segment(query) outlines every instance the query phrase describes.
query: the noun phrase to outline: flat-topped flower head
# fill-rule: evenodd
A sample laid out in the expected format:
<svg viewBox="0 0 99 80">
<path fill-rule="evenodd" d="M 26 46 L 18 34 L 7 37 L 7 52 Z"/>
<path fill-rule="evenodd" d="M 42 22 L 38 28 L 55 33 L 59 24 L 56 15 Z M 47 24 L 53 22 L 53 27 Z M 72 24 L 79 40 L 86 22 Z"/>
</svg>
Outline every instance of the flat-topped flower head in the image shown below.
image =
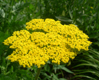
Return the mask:
<svg viewBox="0 0 99 80">
<path fill-rule="evenodd" d="M 30 67 L 37 64 L 38 68 L 44 65 L 49 61 L 53 62 L 51 63 L 60 64 L 61 62 L 66 63 L 68 63 L 70 59 L 74 59 L 77 54 L 80 50 L 88 50 L 89 45 L 90 47 L 91 42 L 89 41 L 88 40 L 89 37 L 82 31 L 76 26 L 72 24 L 68 25 L 63 25 L 59 22 L 61 21 L 56 21 L 52 19 L 34 19 L 29 22 L 26 23 L 26 29 L 28 30 L 22 30 L 13 32 L 13 35 L 6 39 L 4 42 L 5 45 L 9 45 L 10 47 L 10 48 L 14 49 L 14 50 L 11 55 L 7 56 L 9 57 L 7 58 L 13 62 L 16 61 L 20 62 L 18 63 L 24 67 Z"/>
</svg>

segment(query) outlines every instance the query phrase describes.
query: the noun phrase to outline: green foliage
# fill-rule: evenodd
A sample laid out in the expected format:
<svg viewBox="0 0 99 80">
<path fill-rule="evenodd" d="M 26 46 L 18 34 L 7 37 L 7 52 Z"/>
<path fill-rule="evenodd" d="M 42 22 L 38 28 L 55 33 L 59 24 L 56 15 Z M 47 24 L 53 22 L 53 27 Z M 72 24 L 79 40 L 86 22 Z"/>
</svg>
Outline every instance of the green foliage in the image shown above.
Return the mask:
<svg viewBox="0 0 99 80">
<path fill-rule="evenodd" d="M 37 4 L 35 1 L 29 0 L 28 1 L 26 0 L 22 1 L 18 0 L 13 0 L 15 1 L 11 0 L 10 1 L 8 0 L 0 0 L 0 80 L 6 80 L 4 79 L 13 80 L 32 80 L 33 76 L 31 72 L 31 70 L 30 72 L 27 68 L 26 70 L 20 66 L 18 66 L 19 64 L 15 62 L 16 63 L 11 64 L 13 63 L 7 61 L 6 58 L 8 55 L 12 53 L 12 50 L 7 47 L 8 46 L 3 45 L 3 43 L 2 42 L 11 35 L 13 31 L 19 30 L 24 28 L 27 21 L 32 20 L 30 19 L 37 18 L 39 15 L 39 11 L 37 10 L 37 6 L 34 6 L 35 2 Z"/>
<path fill-rule="evenodd" d="M 74 71 L 76 74 L 77 75 L 73 78 L 77 77 L 81 77 L 87 79 L 85 78 L 92 80 L 98 80 L 99 78 L 99 73 L 98 75 L 99 71 L 99 52 L 98 52 L 94 50 L 89 50 L 89 52 L 87 52 L 84 54 L 82 55 L 85 56 L 85 57 L 79 60 L 79 64 L 74 67 L 79 69 L 74 70 Z M 85 67 L 85 68 L 84 69 L 84 67 Z"/>
<path fill-rule="evenodd" d="M 42 17 L 44 18 L 48 18 L 46 17 L 57 19 L 61 21 L 62 21 L 63 24 L 68 24 L 72 23 L 76 25 L 90 36 L 91 35 L 95 33 L 99 32 L 99 23 L 98 25 L 99 16 L 98 11 L 99 13 L 98 8 L 99 10 L 99 4 L 96 3 L 99 3 L 99 1 L 97 0 L 95 0 L 93 3 L 93 0 L 90 1 L 90 2 L 87 0 L 61 0 L 63 1 L 57 0 L 53 0 L 55 1 L 50 0 L 46 1 L 47 0 L 42 0 L 43 4 L 42 5 L 44 6 L 41 6 L 42 14 L 43 12 Z"/>
<path fill-rule="evenodd" d="M 55 18 L 55 16 L 58 16 L 62 14 L 63 10 L 65 10 L 66 5 L 66 1 L 68 0 L 60 0 L 62 1 L 58 0 L 52 0 L 54 1 L 50 0 L 42 0 L 43 5 L 42 7 L 41 5 L 41 10 L 43 6 L 43 11 L 41 12 L 43 12 L 42 17 L 46 18 L 47 17 L 51 18 Z"/>
<path fill-rule="evenodd" d="M 0 25 L 1 23 L 0 27 L 0 31 L 7 32 L 11 33 L 16 30 L 19 30 L 25 27 L 25 23 L 29 20 L 31 20 L 33 18 L 37 17 L 39 13 L 40 12 L 36 11 L 36 7 L 32 5 L 36 3 L 34 2 L 27 1 L 29 2 L 23 1 L 17 1 L 19 0 L 13 1 L 14 0 L 10 1 L 7 0 L 3 1 L 5 0 L 0 0 Z M 33 15 L 36 14 L 35 16 Z"/>
<path fill-rule="evenodd" d="M 49 1 L 43 0 L 44 1 L 44 5 L 47 7 L 44 7 L 44 9 L 42 17 L 45 18 L 47 17 L 56 19 L 60 20 L 63 24 L 71 24 L 71 23 L 76 25 L 87 34 L 88 34 L 90 38 L 89 40 L 93 42 L 93 43 L 90 48 L 93 48 L 92 51 L 93 49 L 98 51 L 99 53 L 99 21 L 98 23 L 99 19 L 99 0 L 94 0 L 94 3 L 93 0 L 88 1 L 90 0 L 61 0 L 63 1 L 55 0 L 54 1 L 50 0 Z M 78 60 L 71 62 L 74 63 L 78 63 L 78 64 L 75 65 L 77 65 L 81 64 L 80 63 L 79 60 L 82 59 L 82 56 L 78 56 L 78 58 L 75 58 Z M 94 55 L 92 54 L 89 53 L 91 52 L 84 52 L 89 54 L 87 54 L 87 56 L 89 55 L 94 57 Z M 83 75 L 90 78 L 92 78 L 90 73 L 88 77 L 86 72 L 86 75 Z M 83 72 L 86 67 L 84 67 L 79 71 Z M 83 61 L 83 62 L 81 63 L 86 64 L 90 66 L 90 64 L 88 64 L 87 63 Z M 87 60 L 91 59 L 90 58 L 91 57 L 87 57 Z M 81 69 L 78 66 L 77 70 Z M 83 56 L 83 57 L 86 61 L 85 56 Z M 94 63 L 92 63 L 91 66 L 93 65 L 94 67 Z M 76 66 L 74 65 L 76 64 L 72 65 L 71 67 Z M 91 60 L 95 61 L 93 60 L 97 61 L 94 59 Z M 95 72 L 93 68 L 92 70 Z M 83 66 L 85 66 L 84 64 Z"/>
<path fill-rule="evenodd" d="M 29 21 L 34 18 L 52 18 L 56 20 L 58 19 L 59 20 L 63 23 L 61 24 L 71 24 L 71 23 L 76 25 L 87 34 L 88 34 L 90 38 L 89 40 L 93 42 L 93 43 L 90 47 L 90 49 L 93 49 L 87 52 L 81 53 L 83 54 L 79 56 L 79 54 L 75 59 L 75 61 L 72 61 L 70 66 L 69 67 L 68 65 L 69 69 L 65 67 L 67 67 L 67 65 L 58 66 L 49 63 L 45 65 L 46 66 L 42 68 L 39 80 L 66 80 L 67 77 L 67 80 L 68 80 L 69 74 L 73 74 L 75 80 L 89 80 L 87 79 L 94 80 L 98 80 L 99 76 L 98 72 L 99 70 L 99 21 L 99 0 L 76 0 L 20 0 L 0 0 L 0 80 L 7 80 L 5 79 L 12 80 L 34 80 L 37 70 L 37 68 L 38 67 L 34 66 L 31 68 L 24 68 L 18 65 L 20 64 L 16 63 L 11 63 L 11 62 L 6 60 L 6 58 L 10 53 L 11 55 L 12 50 L 8 49 L 8 47 L 3 45 L 3 41 L 12 34 L 13 31 L 19 30 L 24 28 L 25 27 L 25 23 Z M 72 69 L 74 73 L 71 72 Z M 75 68 L 72 67 L 76 66 L 75 67 Z M 75 73 L 75 77 L 74 75 Z"/>
<path fill-rule="evenodd" d="M 54 63 L 48 63 L 50 64 L 46 64 L 42 70 L 41 73 L 40 78 L 41 76 L 41 80 L 67 80 L 65 77 L 64 79 L 65 75 L 66 74 L 73 74 L 72 70 L 71 72 L 67 67 L 66 69 L 66 64 L 62 65 L 52 64 Z"/>
</svg>

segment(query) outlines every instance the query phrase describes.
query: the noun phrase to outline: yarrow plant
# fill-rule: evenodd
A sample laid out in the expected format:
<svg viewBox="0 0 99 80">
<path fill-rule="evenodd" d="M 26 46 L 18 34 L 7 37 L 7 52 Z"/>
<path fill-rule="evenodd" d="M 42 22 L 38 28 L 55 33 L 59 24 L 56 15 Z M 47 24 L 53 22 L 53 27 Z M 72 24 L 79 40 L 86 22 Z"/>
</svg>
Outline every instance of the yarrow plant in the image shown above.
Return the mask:
<svg viewBox="0 0 99 80">
<path fill-rule="evenodd" d="M 82 31 L 76 26 L 72 24 L 68 25 L 63 25 L 59 22 L 61 21 L 56 21 L 52 19 L 34 19 L 29 22 L 26 23 L 26 30 L 22 30 L 13 32 L 12 36 L 11 36 L 5 40 L 4 39 L 4 44 L 7 45 L 9 45 L 11 49 L 15 49 L 14 50 L 11 55 L 10 55 L 6 58 L 9 60 L 11 60 L 11 62 L 18 61 L 20 65 L 22 65 L 24 67 L 29 67 L 29 68 L 34 65 L 37 65 L 38 69 L 39 68 L 43 66 L 49 61 L 51 61 L 53 63 L 60 65 L 60 63 L 68 63 L 70 59 L 74 59 L 77 55 L 79 51 L 84 50 L 88 50 L 88 48 L 91 43 L 88 39 L 89 37 Z"/>
</svg>

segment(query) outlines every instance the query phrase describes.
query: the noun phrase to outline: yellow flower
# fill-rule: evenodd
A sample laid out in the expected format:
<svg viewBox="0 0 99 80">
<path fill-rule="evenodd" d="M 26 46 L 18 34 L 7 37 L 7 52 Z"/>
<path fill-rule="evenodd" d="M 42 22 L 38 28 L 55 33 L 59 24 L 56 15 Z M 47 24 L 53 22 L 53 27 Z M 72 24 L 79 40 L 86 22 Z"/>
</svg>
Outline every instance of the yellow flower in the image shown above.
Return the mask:
<svg viewBox="0 0 99 80">
<path fill-rule="evenodd" d="M 16 61 L 20 62 L 18 63 L 24 67 L 30 67 L 34 65 L 37 65 L 38 67 L 39 68 L 47 63 L 47 61 L 51 60 L 53 64 L 54 63 L 59 65 L 62 61 L 64 63 L 68 63 L 70 59 L 74 59 L 78 52 L 79 51 L 83 49 L 84 50 L 88 50 L 89 45 L 90 47 L 91 42 L 89 41 L 88 40 L 89 37 L 82 31 L 76 26 L 72 24 L 68 25 L 63 25 L 59 22 L 61 21 L 56 21 L 52 19 L 45 19 L 45 22 L 44 19 L 34 19 L 29 22 L 26 23 L 26 29 L 28 30 L 22 30 L 13 32 L 12 36 L 11 36 L 5 40 L 4 41 L 3 43 L 10 46 L 10 48 L 15 49 L 12 53 L 12 54 L 8 56 L 8 59 L 12 61 L 12 62 Z M 30 30 L 31 32 L 28 31 Z"/>
</svg>

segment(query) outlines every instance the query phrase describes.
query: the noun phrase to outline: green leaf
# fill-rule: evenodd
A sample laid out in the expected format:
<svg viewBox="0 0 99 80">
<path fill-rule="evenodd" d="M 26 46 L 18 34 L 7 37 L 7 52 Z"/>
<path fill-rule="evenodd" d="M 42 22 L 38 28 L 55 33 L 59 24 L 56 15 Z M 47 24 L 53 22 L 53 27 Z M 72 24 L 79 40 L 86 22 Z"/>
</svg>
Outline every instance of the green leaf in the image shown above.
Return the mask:
<svg viewBox="0 0 99 80">
<path fill-rule="evenodd" d="M 95 54 L 99 55 L 99 52 L 98 52 L 94 50 L 91 50 L 90 48 L 89 52 L 92 53 L 97 53 Z"/>
<path fill-rule="evenodd" d="M 73 73 L 73 72 L 69 70 L 69 69 L 64 66 L 60 65 L 58 65 L 58 68 L 63 70 L 69 73 Z"/>
<path fill-rule="evenodd" d="M 97 69 L 98 65 L 94 65 L 91 63 L 84 63 L 80 64 L 74 67 L 86 66 L 93 67 Z"/>
<path fill-rule="evenodd" d="M 51 76 L 44 72 L 41 72 L 41 74 L 45 76 L 47 79 L 51 79 L 52 76 Z"/>
<path fill-rule="evenodd" d="M 53 76 L 52 80 L 59 80 L 57 76 L 53 73 L 52 76 Z"/>
<path fill-rule="evenodd" d="M 72 20 L 62 16 L 56 16 L 57 19 L 64 22 L 68 22 L 72 23 L 73 21 Z"/>
<path fill-rule="evenodd" d="M 58 65 L 54 64 L 53 67 L 53 68 L 56 74 L 56 70 L 61 69 L 69 73 L 73 73 L 73 72 L 69 70 L 69 69 L 64 66 L 66 65 Z"/>
<path fill-rule="evenodd" d="M 51 69 L 49 65 L 47 63 L 44 67 L 44 70 L 48 72 L 51 72 Z"/>
<path fill-rule="evenodd" d="M 82 74 L 87 73 L 91 73 L 91 74 L 96 76 L 99 77 L 99 72 L 95 70 L 91 69 L 87 69 L 89 70 L 83 70 L 85 71 L 79 70 L 80 71 L 76 74 L 79 75 L 77 74 L 81 74 L 84 73 Z M 75 69 L 75 71 L 76 71 L 76 70 Z"/>
<path fill-rule="evenodd" d="M 98 80 L 94 78 L 86 75 L 77 75 L 72 78 L 80 77 L 84 77 L 91 80 Z"/>
<path fill-rule="evenodd" d="M 73 19 L 73 16 L 70 10 L 69 9 L 69 14 L 71 19 Z"/>
</svg>

